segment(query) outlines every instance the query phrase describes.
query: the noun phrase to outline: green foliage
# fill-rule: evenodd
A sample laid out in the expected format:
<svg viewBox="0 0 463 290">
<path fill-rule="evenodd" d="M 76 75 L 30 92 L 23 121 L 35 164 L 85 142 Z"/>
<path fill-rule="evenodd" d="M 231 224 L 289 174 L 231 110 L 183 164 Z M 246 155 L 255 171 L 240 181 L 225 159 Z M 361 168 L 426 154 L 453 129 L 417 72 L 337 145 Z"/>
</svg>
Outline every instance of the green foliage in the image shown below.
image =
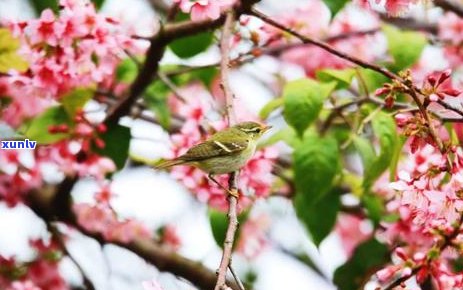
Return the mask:
<svg viewBox="0 0 463 290">
<path fill-rule="evenodd" d="M 364 188 L 369 189 L 375 180 L 387 169 L 391 162 L 391 158 L 394 154 L 396 146 L 398 146 L 398 139 L 396 125 L 394 119 L 389 115 L 383 112 L 379 112 L 372 121 L 373 130 L 376 136 L 379 140 L 380 146 L 381 146 L 380 153 L 375 159 L 364 164 Z"/>
<path fill-rule="evenodd" d="M 337 269 L 334 274 L 334 282 L 338 287 L 339 290 L 354 290 L 361 289 L 362 284 L 366 282 L 365 279 L 370 278 L 366 275 L 389 261 L 389 252 L 386 246 L 380 243 L 372 237 L 372 239 L 365 241 L 356 248 L 351 258 L 344 264 Z"/>
<path fill-rule="evenodd" d="M 160 81 L 156 81 L 151 84 L 147 89 L 144 97 L 146 102 L 148 106 L 156 115 L 160 124 L 164 128 L 169 128 L 171 120 L 171 116 L 167 101 L 170 90 L 165 84 Z"/>
<path fill-rule="evenodd" d="M 260 111 L 259 113 L 259 117 L 264 120 L 267 119 L 270 114 L 283 105 L 284 99 L 282 98 L 275 98 L 277 99 L 273 99 L 266 104 Z"/>
<path fill-rule="evenodd" d="M 211 86 L 212 82 L 217 75 L 219 71 L 217 67 L 204 67 L 206 68 L 198 69 L 194 70 L 185 76 L 188 78 L 188 82 L 194 81 L 195 80 L 199 80 L 208 88 Z"/>
<path fill-rule="evenodd" d="M 183 58 L 189 58 L 194 56 L 204 51 L 212 44 L 213 40 L 213 33 L 207 31 L 203 32 L 190 36 L 177 39 L 170 43 L 169 47 L 178 57 Z M 178 13 L 175 21 L 183 21 L 189 19 L 189 15 L 184 13 Z"/>
<path fill-rule="evenodd" d="M 38 144 L 50 144 L 56 142 L 65 138 L 69 136 L 69 134 L 65 133 L 52 134 L 48 132 L 48 128 L 53 125 L 59 125 L 64 124 L 69 125 L 71 124 L 71 120 L 69 116 L 63 106 L 55 106 L 48 109 L 38 116 L 31 120 L 29 124 L 26 126 L 25 135 L 28 139 L 34 140 L 38 142 Z"/>
<path fill-rule="evenodd" d="M 339 169 L 339 152 L 338 145 L 335 138 L 328 136 L 321 137 L 311 132 L 304 136 L 301 144 L 295 148 L 293 155 L 293 160 L 294 178 L 296 189 L 296 198 L 303 199 L 298 201 L 298 206 L 301 210 L 303 205 L 308 206 L 313 205 L 325 195 L 328 193 L 332 186 L 333 180 Z"/>
<path fill-rule="evenodd" d="M 360 75 L 362 79 L 366 85 L 368 92 L 374 92 L 377 88 L 382 87 L 384 83 L 386 83 L 390 81 L 387 77 L 375 71 L 374 71 L 367 69 L 359 69 Z"/>
<path fill-rule="evenodd" d="M 117 66 L 116 71 L 116 80 L 120 82 L 126 83 L 130 83 L 135 80 L 136 77 L 138 73 L 138 69 L 137 65 L 134 60 L 130 58 L 126 58 Z"/>
<path fill-rule="evenodd" d="M 349 0 L 324 0 L 324 3 L 327 5 L 331 12 L 332 16 L 332 18 L 345 6 L 348 1 Z"/>
<path fill-rule="evenodd" d="M 59 8 L 59 0 L 29 0 L 29 1 L 31 5 L 34 9 L 37 15 L 40 15 L 42 11 L 49 8 L 53 10 L 56 14 L 58 12 Z M 106 0 L 91 0 L 95 5 L 96 9 L 100 9 L 103 5 L 105 1 Z"/>
<path fill-rule="evenodd" d="M 34 9 L 38 16 L 39 15 L 40 15 L 42 11 L 49 8 L 53 10 L 56 14 L 58 12 L 59 8 L 59 1 L 57 0 L 29 0 Z"/>
<path fill-rule="evenodd" d="M 83 108 L 86 103 L 91 99 L 94 93 L 94 89 L 84 88 L 77 88 L 63 97 L 61 101 L 62 104 L 69 116 L 74 116 L 78 110 Z"/>
<path fill-rule="evenodd" d="M 417 62 L 423 50 L 427 43 L 426 37 L 422 33 L 418 32 L 410 31 L 401 31 L 401 30 L 388 25 L 384 25 L 382 29 L 386 36 L 388 43 L 388 48 L 389 52 L 393 58 L 394 62 L 389 68 L 394 71 L 399 71 L 407 68 L 411 66 Z"/>
<path fill-rule="evenodd" d="M 369 218 L 371 219 L 375 226 L 377 226 L 381 219 L 382 219 L 385 212 L 385 207 L 384 202 L 379 196 L 369 192 L 364 192 L 364 193 L 361 197 L 361 201 L 367 212 Z"/>
<path fill-rule="evenodd" d="M 14 69 L 20 72 L 25 72 L 28 68 L 28 64 L 21 56 L 16 53 L 20 46 L 20 43 L 18 39 L 13 38 L 10 31 L 5 28 L 0 28 L 0 73 L 7 73 L 10 69 Z"/>
<path fill-rule="evenodd" d="M 363 166 L 365 171 L 366 170 L 372 167 L 373 164 L 375 159 L 376 159 L 376 155 L 375 150 L 371 142 L 365 138 L 355 135 L 353 138 L 353 143 L 362 160 Z"/>
<path fill-rule="evenodd" d="M 301 142 L 296 133 L 292 128 L 291 129 L 290 127 L 279 130 L 263 141 L 259 143 L 260 146 L 265 147 L 273 145 L 277 142 L 282 141 L 289 145 L 289 146 L 294 147 L 298 146 Z"/>
<path fill-rule="evenodd" d="M 316 120 L 323 106 L 324 101 L 332 91 L 336 85 L 336 83 L 331 83 L 323 84 L 306 78 L 290 82 L 285 85 L 283 91 L 284 107 L 283 114 L 287 123 L 295 129 L 300 137 L 301 137 L 310 124 Z"/>
<path fill-rule="evenodd" d="M 198 80 L 202 82 L 204 86 L 208 88 L 211 87 L 212 83 L 214 79 L 217 75 L 219 71 L 220 70 L 216 67 L 207 67 L 199 69 L 195 69 L 188 73 L 172 77 L 172 81 L 178 85 L 184 85 Z"/>
<path fill-rule="evenodd" d="M 131 136 L 129 128 L 119 125 L 115 125 L 110 127 L 109 127 L 107 132 L 101 135 L 101 137 L 105 143 L 105 147 L 100 149 L 101 148 L 94 148 L 95 152 L 99 153 L 100 155 L 105 156 L 113 160 L 117 168 L 117 169 L 121 169 L 124 165 L 128 157 Z"/>
<path fill-rule="evenodd" d="M 224 243 L 227 229 L 228 225 L 228 218 L 226 213 L 210 208 L 209 211 L 209 220 L 213 236 L 218 246 L 222 248 Z M 247 219 L 249 212 L 246 211 L 238 215 L 238 221 L 241 226 Z M 239 226 L 236 233 L 235 241 L 238 241 L 241 232 Z"/>
<path fill-rule="evenodd" d="M 99 9 L 104 5 L 105 0 L 92 0 L 92 1 L 95 5 L 96 8 Z"/>
<path fill-rule="evenodd" d="M 341 205 L 340 199 L 341 193 L 339 189 L 332 189 L 311 205 L 307 205 L 307 201 L 305 195 L 296 195 L 295 202 L 295 206 L 298 216 L 309 231 L 313 241 L 318 246 L 323 240 L 332 230 L 337 218 L 337 214 Z"/>
<path fill-rule="evenodd" d="M 380 143 L 380 151 L 378 155 L 370 141 L 362 137 L 354 136 L 353 143 L 358 153 L 360 154 L 364 168 L 363 191 L 361 198 L 363 204 L 367 210 L 369 217 L 377 224 L 380 220 L 384 212 L 384 205 L 382 199 L 375 195 L 370 193 L 370 189 L 374 182 L 389 166 L 394 167 L 396 166 L 398 155 L 401 147 L 397 134 L 395 122 L 391 116 L 383 112 L 378 112 L 372 122 L 373 130 Z"/>
<path fill-rule="evenodd" d="M 326 69 L 320 70 L 316 72 L 317 79 L 323 82 L 330 82 L 334 81 L 337 83 L 336 88 L 337 89 L 343 89 L 349 87 L 355 74 L 355 69 L 353 69 L 349 68 L 349 69 L 338 70 L 334 69 Z"/>
</svg>

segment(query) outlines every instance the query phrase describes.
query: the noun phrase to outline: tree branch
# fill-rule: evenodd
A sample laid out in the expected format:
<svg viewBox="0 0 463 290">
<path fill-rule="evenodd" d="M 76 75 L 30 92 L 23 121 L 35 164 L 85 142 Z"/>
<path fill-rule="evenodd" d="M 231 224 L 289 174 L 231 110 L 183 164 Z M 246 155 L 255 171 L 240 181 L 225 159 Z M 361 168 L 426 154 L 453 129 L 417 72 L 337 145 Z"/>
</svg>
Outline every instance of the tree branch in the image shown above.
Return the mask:
<svg viewBox="0 0 463 290">
<path fill-rule="evenodd" d="M 229 126 L 236 123 L 236 118 L 234 110 L 234 95 L 230 87 L 229 81 L 230 51 L 230 45 L 231 37 L 234 21 L 234 15 L 233 11 L 229 11 L 227 15 L 226 21 L 223 30 L 220 48 L 221 48 L 221 60 L 220 64 L 221 74 L 221 86 L 225 96 L 226 110 L 226 116 Z"/>
<path fill-rule="evenodd" d="M 332 46 L 324 42 L 305 36 L 301 34 L 295 30 L 280 23 L 275 21 L 268 16 L 255 9 L 251 9 L 251 14 L 259 18 L 265 22 L 286 32 L 298 38 L 303 42 L 315 45 L 339 57 L 347 60 L 360 66 L 377 72 L 384 75 L 390 79 L 394 79 L 402 81 L 400 77 L 387 69 L 368 62 L 362 60 L 356 57 L 349 55 L 338 50 Z"/>
<path fill-rule="evenodd" d="M 131 251 L 156 267 L 161 271 L 166 271 L 182 277 L 191 282 L 201 289 L 205 290 L 209 290 L 214 288 L 216 281 L 216 276 L 214 272 L 204 266 L 199 262 L 188 259 L 170 250 L 165 248 L 149 239 L 135 239 L 130 243 L 114 242 L 114 244 Z M 96 240 L 102 245 L 108 243 L 101 234 L 88 231 L 78 223 L 71 209 L 72 202 L 70 192 L 76 181 L 76 178 L 67 178 L 57 188 L 31 192 L 27 196 L 29 207 L 41 218 L 47 223 L 57 221 L 63 222 L 75 228 L 84 234 Z M 226 281 L 230 288 L 234 290 L 240 290 L 239 286 L 232 281 Z"/>
<path fill-rule="evenodd" d="M 232 267 L 231 266 L 233 247 L 236 232 L 238 227 L 237 208 L 238 199 L 236 195 L 238 194 L 237 185 L 239 172 L 233 172 L 229 174 L 228 191 L 229 189 L 228 198 L 229 203 L 228 216 L 228 225 L 224 242 L 222 257 L 217 273 L 218 277 L 214 290 L 226 290 L 230 288 L 226 285 L 227 270 Z M 233 10 L 229 10 L 226 15 L 226 19 L 221 38 L 221 84 L 225 97 L 226 115 L 229 126 L 234 125 L 236 122 L 234 107 L 234 97 L 229 84 L 229 73 L 230 59 L 229 55 L 230 49 L 230 44 L 233 26 L 235 22 L 235 15 Z M 234 275 L 241 290 L 245 290 L 240 280 L 239 282 L 238 276 Z"/>
<path fill-rule="evenodd" d="M 92 282 L 86 274 L 82 267 L 81 266 L 74 257 L 69 251 L 66 246 L 66 244 L 61 234 L 55 225 L 54 225 L 49 221 L 47 221 L 46 223 L 49 231 L 58 243 L 63 252 L 64 252 L 75 265 L 81 274 L 83 278 L 83 283 L 86 288 L 86 290 L 94 290 L 96 289 Z"/>
<path fill-rule="evenodd" d="M 356 57 L 345 53 L 338 50 L 334 47 L 326 43 L 303 35 L 293 29 L 273 20 L 268 16 L 255 9 L 251 9 L 251 14 L 259 18 L 265 22 L 286 32 L 296 37 L 303 42 L 315 45 L 327 51 L 332 54 L 365 68 L 375 71 L 385 76 L 390 79 L 398 82 L 403 86 L 406 91 L 412 98 L 418 107 L 429 128 L 429 133 L 441 152 L 444 153 L 445 149 L 439 137 L 438 137 L 429 115 L 425 107 L 416 93 L 421 91 L 412 84 L 408 79 L 404 79 L 400 76 L 390 71 L 385 68 L 366 61 L 364 61 Z"/>
<path fill-rule="evenodd" d="M 443 236 L 443 241 L 439 248 L 440 253 L 448 247 L 452 245 L 452 242 L 460 233 L 461 228 L 463 224 L 463 212 L 460 212 L 460 217 L 452 232 L 450 234 L 446 235 Z M 413 268 L 412 272 L 410 274 L 400 278 L 396 280 L 392 283 L 383 289 L 384 290 L 392 290 L 415 275 L 416 275 L 419 270 L 425 265 L 423 264 Z M 430 261 L 431 260 L 427 260 L 425 264 L 429 263 Z"/>
<path fill-rule="evenodd" d="M 445 0 L 434 0 L 434 4 L 439 7 L 440 7 L 444 10 L 453 12 L 459 16 L 459 17 L 463 17 L 463 7 L 454 2 Z"/>
<path fill-rule="evenodd" d="M 201 21 L 185 21 L 177 23 L 169 23 L 161 27 L 158 33 L 150 40 L 150 44 L 144 64 L 136 78 L 130 87 L 129 91 L 116 106 L 109 110 L 105 122 L 109 124 L 118 122 L 119 118 L 129 114 L 131 107 L 152 81 L 158 70 L 160 61 L 168 44 L 174 40 L 180 38 L 193 35 L 198 33 L 217 28 L 224 23 L 226 13 L 223 13 L 217 20 L 208 19 Z M 252 5 L 260 0 L 242 0 L 238 5 L 233 8 L 236 14 L 239 15 L 250 10 Z"/>
<path fill-rule="evenodd" d="M 237 210 L 237 198 L 229 193 L 228 199 L 229 199 L 228 221 L 228 225 L 226 234 L 223 246 L 223 253 L 220 265 L 218 271 L 218 275 L 217 282 L 214 288 L 216 290 L 227 290 L 229 289 L 226 284 L 226 278 L 227 270 L 231 263 L 234 240 L 236 231 L 238 227 Z M 233 192 L 237 192 L 237 186 L 238 172 L 234 172 L 229 175 L 229 190 Z"/>
</svg>

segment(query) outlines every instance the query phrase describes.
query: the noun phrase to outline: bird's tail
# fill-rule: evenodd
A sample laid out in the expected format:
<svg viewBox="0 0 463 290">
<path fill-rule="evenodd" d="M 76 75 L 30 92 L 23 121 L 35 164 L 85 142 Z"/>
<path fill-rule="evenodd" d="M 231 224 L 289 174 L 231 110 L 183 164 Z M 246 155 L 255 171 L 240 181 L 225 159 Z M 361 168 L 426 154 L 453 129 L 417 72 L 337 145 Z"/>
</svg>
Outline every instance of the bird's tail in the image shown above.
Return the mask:
<svg viewBox="0 0 463 290">
<path fill-rule="evenodd" d="M 171 160 L 163 160 L 158 163 L 154 165 L 154 169 L 160 169 L 160 170 L 169 168 L 173 166 L 180 165 L 185 163 L 185 161 L 180 159 L 173 159 Z"/>
</svg>

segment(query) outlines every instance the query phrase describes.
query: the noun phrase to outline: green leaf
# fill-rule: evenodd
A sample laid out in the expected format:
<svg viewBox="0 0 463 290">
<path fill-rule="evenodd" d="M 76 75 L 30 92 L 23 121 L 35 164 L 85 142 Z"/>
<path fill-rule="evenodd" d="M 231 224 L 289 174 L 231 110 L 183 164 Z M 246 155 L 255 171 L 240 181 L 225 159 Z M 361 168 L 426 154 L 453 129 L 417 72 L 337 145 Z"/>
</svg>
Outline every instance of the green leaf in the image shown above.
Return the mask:
<svg viewBox="0 0 463 290">
<path fill-rule="evenodd" d="M 198 79 L 208 88 L 211 86 L 212 82 L 217 75 L 218 71 L 219 71 L 217 67 L 205 67 L 205 68 L 194 70 L 189 74 L 191 79 L 191 81 L 198 80 Z"/>
<path fill-rule="evenodd" d="M 372 121 L 373 130 L 379 141 L 381 147 L 379 156 L 370 164 L 364 164 L 365 168 L 364 169 L 364 187 L 367 191 L 373 183 L 389 166 L 396 147 L 398 145 L 398 141 L 396 125 L 394 120 L 391 116 L 386 113 L 382 112 L 378 112 L 375 117 Z"/>
<path fill-rule="evenodd" d="M 349 87 L 355 74 L 355 69 L 345 69 L 341 70 L 331 69 L 323 69 L 325 70 L 320 70 L 316 72 L 316 75 L 317 79 L 323 82 L 330 82 L 334 81 L 338 83 L 336 87 L 337 89 L 341 89 Z"/>
<path fill-rule="evenodd" d="M 397 169 L 397 168 L 402 151 L 403 146 L 407 140 L 407 137 L 403 136 L 399 136 L 391 159 L 390 170 L 390 174 L 389 179 L 390 181 L 394 181 L 396 177 Z"/>
<path fill-rule="evenodd" d="M 361 196 L 361 201 L 367 212 L 368 216 L 373 222 L 375 226 L 379 223 L 383 216 L 385 212 L 385 207 L 384 202 L 379 196 L 374 194 L 367 191 Z"/>
<path fill-rule="evenodd" d="M 369 92 L 374 92 L 377 88 L 381 87 L 385 83 L 389 82 L 390 80 L 385 76 L 375 71 L 374 71 L 367 69 L 359 69 L 361 77 L 365 83 L 367 88 Z M 360 79 L 359 82 L 360 84 Z"/>
<path fill-rule="evenodd" d="M 67 94 L 62 98 L 61 102 L 64 108 L 68 114 L 70 116 L 74 116 L 78 110 L 83 108 L 86 103 L 93 97 L 94 91 L 93 89 L 85 88 L 78 88 L 73 91 Z"/>
<path fill-rule="evenodd" d="M 296 129 L 297 133 L 301 136 L 311 123 L 316 120 L 323 106 L 323 102 L 329 95 L 335 87 L 336 83 L 321 84 L 313 80 L 307 79 L 306 78 L 286 83 L 283 92 L 284 106 L 283 115 L 287 123 L 291 126 Z"/>
<path fill-rule="evenodd" d="M 59 125 L 63 124 L 70 125 L 71 121 L 66 111 L 63 106 L 56 106 L 48 109 L 38 116 L 31 120 L 26 129 L 24 134 L 28 138 L 32 140 L 36 141 L 40 144 L 50 144 L 56 142 L 65 138 L 69 136 L 69 134 L 65 133 L 52 134 L 48 132 L 49 126 L 54 125 Z"/>
<path fill-rule="evenodd" d="M 228 225 L 228 218 L 226 213 L 210 208 L 209 211 L 209 220 L 213 236 L 218 246 L 222 248 L 225 240 L 225 237 Z M 249 212 L 246 211 L 238 215 L 238 221 L 240 225 L 243 225 L 246 220 L 247 220 Z M 240 228 L 242 227 L 238 227 L 235 238 L 235 242 L 239 240 L 239 237 L 241 233 Z"/>
<path fill-rule="evenodd" d="M 92 1 L 95 5 L 96 9 L 99 10 L 104 4 L 105 0 L 92 0 Z"/>
<path fill-rule="evenodd" d="M 357 136 L 353 136 L 353 143 L 356 149 L 359 153 L 365 170 L 370 169 L 373 164 L 376 158 L 376 154 L 372 144 L 370 141 L 362 137 Z"/>
<path fill-rule="evenodd" d="M 427 43 L 426 37 L 422 33 L 413 31 L 403 31 L 394 27 L 385 24 L 382 28 L 383 31 L 386 36 L 388 43 L 388 48 L 389 52 L 393 58 L 395 63 L 390 66 L 390 69 L 397 72 L 398 71 L 408 68 L 417 62 L 423 50 Z"/>
<path fill-rule="evenodd" d="M 295 148 L 293 155 L 293 167 L 295 176 L 294 178 L 296 190 L 296 195 L 300 195 L 303 200 L 297 203 L 300 210 L 304 204 L 307 208 L 313 205 L 325 195 L 331 189 L 333 181 L 339 169 L 339 151 L 337 142 L 335 138 L 331 136 L 320 137 L 311 132 L 305 135 L 301 144 Z"/>
<path fill-rule="evenodd" d="M 223 247 L 223 243 L 225 239 L 225 235 L 227 230 L 228 225 L 227 214 L 223 212 L 215 210 L 211 208 L 209 210 L 209 220 L 213 236 L 218 246 Z"/>
<path fill-rule="evenodd" d="M 107 132 L 101 135 L 101 137 L 105 143 L 105 148 L 94 148 L 95 152 L 99 153 L 101 155 L 108 157 L 113 160 L 117 168 L 118 169 L 122 169 L 128 157 L 131 136 L 129 128 L 119 125 L 116 125 L 109 127 Z"/>
<path fill-rule="evenodd" d="M 21 56 L 17 54 L 17 50 L 19 49 L 20 43 L 18 39 L 14 38 L 9 30 L 4 28 L 0 28 L 0 72 L 7 73 L 10 69 L 14 69 L 20 72 L 25 72 L 28 68 L 28 64 Z"/>
<path fill-rule="evenodd" d="M 202 32 L 191 36 L 180 38 L 170 43 L 169 47 L 178 57 L 183 58 L 189 58 L 194 56 L 204 51 L 212 44 L 213 40 L 213 33 L 208 31 L 206 32 Z M 178 13 L 176 20 L 177 21 L 189 20 L 189 14 L 182 13 Z"/>
<path fill-rule="evenodd" d="M 341 205 L 340 199 L 341 193 L 339 189 L 332 189 L 313 204 L 308 206 L 304 195 L 296 195 L 295 200 L 295 208 L 298 216 L 309 231 L 313 241 L 318 246 L 323 240 L 332 230 L 337 218 L 337 214 Z"/>
<path fill-rule="evenodd" d="M 51 9 L 56 13 L 57 13 L 59 9 L 58 0 L 29 0 L 38 16 L 39 15 L 41 14 L 43 10 L 50 8 Z"/>
<path fill-rule="evenodd" d="M 148 106 L 155 114 L 161 126 L 166 129 L 170 126 L 171 117 L 170 110 L 167 103 L 168 95 L 170 90 L 165 84 L 160 81 L 156 81 L 149 86 L 146 91 L 144 98 Z"/>
<path fill-rule="evenodd" d="M 126 58 L 117 66 L 116 71 L 116 79 L 121 82 L 126 83 L 130 83 L 135 80 L 136 77 L 138 73 L 138 69 L 137 65 L 134 60 L 130 58 Z"/>
<path fill-rule="evenodd" d="M 334 283 L 337 285 L 339 290 L 359 290 L 365 281 L 366 282 L 370 277 L 368 275 L 389 261 L 389 252 L 386 246 L 374 239 L 370 239 L 359 245 L 355 250 L 351 258 L 344 264 L 338 268 L 336 270 L 334 274 Z"/>
<path fill-rule="evenodd" d="M 332 18 L 345 6 L 348 1 L 349 0 L 324 0 L 324 3 L 327 5 L 331 12 L 332 16 Z"/>
<path fill-rule="evenodd" d="M 273 99 L 266 104 L 260 111 L 259 113 L 259 117 L 263 120 L 267 119 L 270 114 L 277 109 L 283 105 L 284 98 L 277 98 L 275 99 Z"/>
</svg>

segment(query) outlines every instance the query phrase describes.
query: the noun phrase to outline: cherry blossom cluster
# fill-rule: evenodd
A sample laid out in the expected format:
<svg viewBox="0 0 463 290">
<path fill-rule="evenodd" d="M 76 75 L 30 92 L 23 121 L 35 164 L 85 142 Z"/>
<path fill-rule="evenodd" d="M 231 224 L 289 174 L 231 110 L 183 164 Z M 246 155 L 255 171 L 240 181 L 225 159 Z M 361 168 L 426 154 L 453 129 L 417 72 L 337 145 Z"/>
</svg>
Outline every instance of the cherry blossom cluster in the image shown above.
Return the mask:
<svg viewBox="0 0 463 290">
<path fill-rule="evenodd" d="M 455 14 L 451 12 L 447 12 L 444 16 L 440 18 L 439 22 L 438 31 L 439 38 L 443 41 L 444 45 L 444 49 L 445 55 L 449 62 L 450 67 L 456 69 L 460 67 L 463 63 L 463 50 L 462 46 L 463 40 L 462 34 L 463 28 L 463 19 L 459 17 Z"/>
<path fill-rule="evenodd" d="M 187 95 L 191 94 L 197 96 L 194 98 L 188 98 L 188 102 L 184 103 L 180 102 L 173 104 L 173 110 L 186 119 L 185 123 L 181 127 L 179 133 L 171 135 L 172 147 L 172 151 L 170 157 L 175 157 L 184 153 L 192 146 L 205 139 L 208 131 L 213 132 L 226 128 L 226 123 L 223 121 L 218 121 L 207 123 L 207 117 L 213 111 L 212 102 L 208 102 L 208 95 L 203 98 L 198 96 L 204 96 L 205 92 L 204 88 L 197 84 L 193 84 L 182 89 L 182 95 Z M 238 186 L 240 192 L 239 205 L 240 209 L 244 209 L 248 206 L 257 198 L 265 197 L 269 196 L 274 177 L 272 174 L 272 167 L 277 157 L 278 153 L 276 149 L 272 147 L 266 147 L 256 152 L 254 156 L 241 171 Z M 171 175 L 183 183 L 199 200 L 207 203 L 212 206 L 221 210 L 227 210 L 228 204 L 224 191 L 208 179 L 206 175 L 200 170 L 189 166 L 177 166 L 172 168 Z M 227 174 L 215 177 L 217 181 L 226 186 L 228 183 Z M 248 115 L 242 120 L 249 120 L 254 118 Z M 206 132 L 202 136 L 202 132 Z"/>
<path fill-rule="evenodd" d="M 451 165 L 452 169 L 448 172 L 447 156 L 443 155 L 434 147 L 430 145 L 426 145 L 409 154 L 399 166 L 398 180 L 387 185 L 387 181 L 376 187 L 382 189 L 382 193 L 388 201 L 387 210 L 397 216 L 397 221 L 389 223 L 382 222 L 383 231 L 378 234 L 378 238 L 384 241 L 394 248 L 393 264 L 378 272 L 378 277 L 381 282 L 389 282 L 394 279 L 409 276 L 414 272 L 418 282 L 423 282 L 431 275 L 441 290 L 462 288 L 463 284 L 463 274 L 452 271 L 452 263 L 458 258 L 461 244 L 461 231 L 463 208 L 461 190 L 463 183 L 463 152 L 461 148 L 455 149 L 455 158 Z"/>
<path fill-rule="evenodd" d="M 11 71 L 9 76 L 0 81 L 0 86 L 12 100 L 11 104 L 2 112 L 3 120 L 15 128 L 24 120 L 34 116 L 73 89 L 80 87 L 89 87 L 97 84 L 103 88 L 109 87 L 113 82 L 115 69 L 126 51 L 134 52 L 139 51 L 135 42 L 118 24 L 114 19 L 97 14 L 93 5 L 90 1 L 83 0 L 75 1 L 61 0 L 60 5 L 60 12 L 57 16 L 49 9 L 43 11 L 39 19 L 34 19 L 23 22 L 12 22 L 8 24 L 14 36 L 19 38 L 21 42 L 20 54 L 29 64 L 29 69 L 24 73 Z"/>
<path fill-rule="evenodd" d="M 78 223 L 90 232 L 102 234 L 105 240 L 115 242 L 128 243 L 132 241 L 136 238 L 151 238 L 152 236 L 149 230 L 141 223 L 133 219 L 120 220 L 112 209 L 108 204 L 99 204 L 93 205 L 80 203 L 82 204 L 74 204 L 73 208 L 77 217 Z"/>
<path fill-rule="evenodd" d="M 242 227 L 240 237 L 238 241 L 236 251 L 245 257 L 251 260 L 258 256 L 269 246 L 269 242 L 267 236 L 267 231 L 270 226 L 271 217 L 266 214 L 262 213 L 255 216 L 250 216 L 246 221 Z"/>
<path fill-rule="evenodd" d="M 27 153 L 23 151 L 11 150 L 0 150 L 0 200 L 4 201 L 6 205 L 12 207 L 18 204 L 26 194 L 28 194 L 30 190 L 40 187 L 43 183 L 42 175 L 40 167 L 37 163 L 30 164 L 24 161 L 24 158 Z"/>
<path fill-rule="evenodd" d="M 354 32 L 371 30 L 379 27 L 379 20 L 374 14 L 366 10 L 361 10 L 363 22 L 358 21 L 359 17 L 358 15 L 359 11 L 354 9 L 345 9 L 330 22 L 330 12 L 326 5 L 321 1 L 310 1 L 305 7 L 285 12 L 274 17 L 282 24 L 297 31 L 301 34 L 319 39 L 330 38 L 328 37 Z M 307 76 L 314 77 L 317 70 L 330 68 L 335 69 L 340 69 L 351 67 L 352 64 L 316 46 L 310 45 L 303 46 L 299 45 L 292 48 L 285 49 L 280 58 L 283 62 L 298 65 L 304 69 Z M 380 49 L 373 49 L 379 42 L 378 34 L 368 34 L 349 37 L 345 39 L 337 39 L 330 42 L 332 46 L 342 51 L 366 61 L 372 61 L 378 58 L 384 52 Z M 253 32 L 258 42 L 270 47 L 274 46 L 277 47 L 283 44 L 298 43 L 300 42 L 276 28 L 267 24 L 263 24 Z M 241 23 L 246 23 L 247 19 L 243 19 Z"/>
<path fill-rule="evenodd" d="M 184 13 L 190 13 L 191 19 L 194 21 L 199 21 L 207 19 L 217 19 L 220 17 L 220 13 L 233 5 L 237 0 L 174 0 L 174 3 L 176 3 Z"/>
<path fill-rule="evenodd" d="M 58 264 L 62 256 L 58 245 L 53 240 L 47 244 L 42 240 L 31 240 L 30 245 L 37 253 L 34 260 L 25 262 L 19 261 L 12 257 L 7 258 L 0 256 L 0 288 L 7 290 L 38 290 L 42 289 L 59 290 L 68 290 L 69 287 L 59 273 Z"/>
</svg>

